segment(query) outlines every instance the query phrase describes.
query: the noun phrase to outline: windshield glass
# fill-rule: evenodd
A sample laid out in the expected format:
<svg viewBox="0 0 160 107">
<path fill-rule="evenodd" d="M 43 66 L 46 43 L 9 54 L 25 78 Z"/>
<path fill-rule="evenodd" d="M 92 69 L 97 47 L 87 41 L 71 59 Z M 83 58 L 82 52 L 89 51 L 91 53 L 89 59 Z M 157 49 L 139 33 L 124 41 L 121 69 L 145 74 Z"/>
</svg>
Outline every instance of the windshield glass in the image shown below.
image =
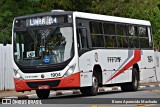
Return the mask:
<svg viewBox="0 0 160 107">
<path fill-rule="evenodd" d="M 14 57 L 15 61 L 21 65 L 31 66 L 47 64 L 56 64 L 64 62 L 68 60 L 73 57 L 74 52 L 73 47 L 73 31 L 72 26 L 60 25 L 62 26 L 58 26 L 42 27 L 41 28 L 35 27 L 31 29 L 32 28 L 23 28 L 25 29 L 19 28 L 14 30 Z"/>
</svg>

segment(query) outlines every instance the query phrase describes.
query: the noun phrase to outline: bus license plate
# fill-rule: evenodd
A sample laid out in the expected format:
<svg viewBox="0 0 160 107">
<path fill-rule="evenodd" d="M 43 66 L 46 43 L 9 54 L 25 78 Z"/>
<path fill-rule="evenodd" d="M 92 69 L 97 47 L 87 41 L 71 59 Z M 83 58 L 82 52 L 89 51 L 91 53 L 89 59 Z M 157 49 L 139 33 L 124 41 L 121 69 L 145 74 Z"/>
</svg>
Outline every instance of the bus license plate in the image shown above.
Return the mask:
<svg viewBox="0 0 160 107">
<path fill-rule="evenodd" d="M 43 86 L 38 86 L 38 89 L 49 89 L 51 87 L 48 85 L 41 85 Z"/>
</svg>

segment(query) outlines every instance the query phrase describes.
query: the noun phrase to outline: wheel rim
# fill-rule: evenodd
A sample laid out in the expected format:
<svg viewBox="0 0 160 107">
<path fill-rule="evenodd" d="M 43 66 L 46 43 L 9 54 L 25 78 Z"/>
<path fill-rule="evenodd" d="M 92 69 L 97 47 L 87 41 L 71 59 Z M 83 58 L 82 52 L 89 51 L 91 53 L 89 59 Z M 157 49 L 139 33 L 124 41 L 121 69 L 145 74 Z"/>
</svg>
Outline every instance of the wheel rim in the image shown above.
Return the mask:
<svg viewBox="0 0 160 107">
<path fill-rule="evenodd" d="M 93 87 L 93 91 L 96 92 L 98 88 L 98 81 L 96 77 L 93 77 L 92 80 Z"/>
</svg>

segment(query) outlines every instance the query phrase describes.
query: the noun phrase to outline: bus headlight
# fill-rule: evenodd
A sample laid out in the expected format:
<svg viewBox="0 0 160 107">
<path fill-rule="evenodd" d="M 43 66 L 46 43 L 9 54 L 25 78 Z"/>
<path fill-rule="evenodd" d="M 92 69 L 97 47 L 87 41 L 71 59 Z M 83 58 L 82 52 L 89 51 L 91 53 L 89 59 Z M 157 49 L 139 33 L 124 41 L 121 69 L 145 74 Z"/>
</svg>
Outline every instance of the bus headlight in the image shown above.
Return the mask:
<svg viewBox="0 0 160 107">
<path fill-rule="evenodd" d="M 15 74 L 15 78 L 21 80 L 23 80 L 23 77 L 17 72 L 18 70 L 13 69 Z"/>
<path fill-rule="evenodd" d="M 19 73 L 17 73 L 15 77 L 18 78 L 20 78 L 21 77 Z"/>
<path fill-rule="evenodd" d="M 71 66 L 70 67 L 65 73 L 63 77 L 67 77 L 71 75 L 74 71 L 76 64 L 75 64 Z"/>
</svg>

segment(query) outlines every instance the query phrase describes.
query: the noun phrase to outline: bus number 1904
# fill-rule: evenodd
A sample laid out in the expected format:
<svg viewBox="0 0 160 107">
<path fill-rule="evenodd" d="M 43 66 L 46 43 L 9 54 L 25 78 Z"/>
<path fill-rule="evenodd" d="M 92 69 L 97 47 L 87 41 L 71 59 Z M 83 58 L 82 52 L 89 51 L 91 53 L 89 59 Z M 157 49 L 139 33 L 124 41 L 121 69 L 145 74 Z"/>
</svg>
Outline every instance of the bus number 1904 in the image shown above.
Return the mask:
<svg viewBox="0 0 160 107">
<path fill-rule="evenodd" d="M 60 77 L 62 75 L 59 73 L 51 73 L 51 77 Z"/>
</svg>

